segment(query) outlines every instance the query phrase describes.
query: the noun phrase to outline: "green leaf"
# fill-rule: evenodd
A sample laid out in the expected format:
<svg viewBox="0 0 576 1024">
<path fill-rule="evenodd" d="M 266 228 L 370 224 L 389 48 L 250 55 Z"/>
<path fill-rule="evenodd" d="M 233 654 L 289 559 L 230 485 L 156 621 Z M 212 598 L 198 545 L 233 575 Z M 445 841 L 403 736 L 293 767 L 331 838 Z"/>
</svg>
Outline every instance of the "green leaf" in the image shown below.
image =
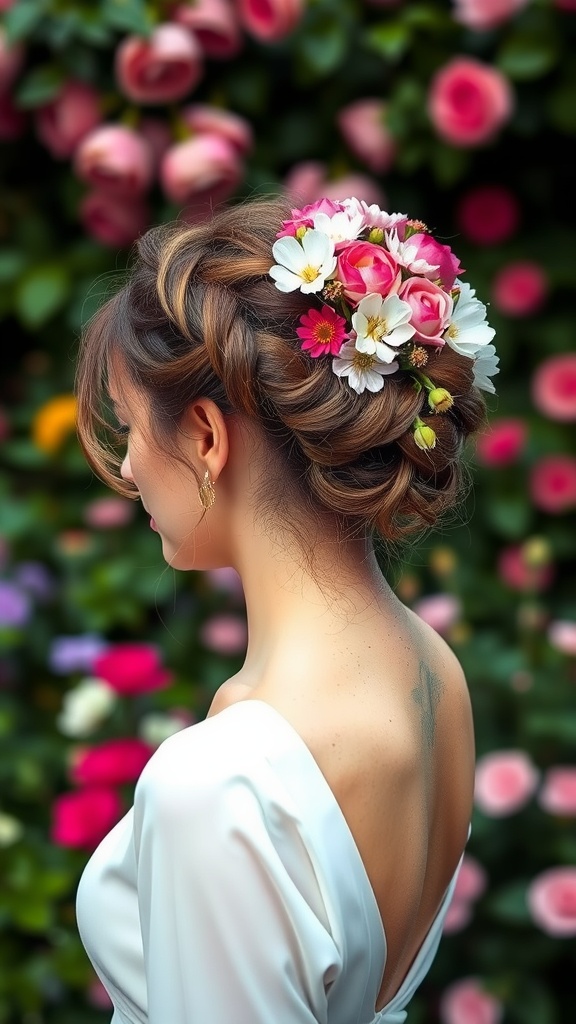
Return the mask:
<svg viewBox="0 0 576 1024">
<path fill-rule="evenodd" d="M 65 81 L 66 75 L 62 68 L 52 65 L 44 65 L 35 68 L 24 77 L 16 91 L 16 101 L 19 106 L 25 108 L 33 108 L 44 104 L 52 100 L 58 93 Z"/>
<path fill-rule="evenodd" d="M 408 26 L 398 21 L 379 24 L 371 28 L 365 33 L 364 40 L 366 45 L 388 61 L 397 62 L 402 58 L 409 48 L 411 40 L 411 33 Z"/>
<path fill-rule="evenodd" d="M 576 135 L 576 84 L 569 83 L 563 86 L 551 94 L 549 100 L 549 113 L 550 119 L 555 127 L 560 131 L 570 135 Z"/>
<path fill-rule="evenodd" d="M 46 0 L 19 0 L 6 13 L 4 19 L 7 42 L 11 44 L 25 39 L 30 36 L 41 20 L 46 10 Z"/>
<path fill-rule="evenodd" d="M 526 716 L 525 725 L 527 734 L 531 737 L 548 737 L 572 743 L 576 742 L 576 712 L 567 710 L 560 712 L 535 712 Z"/>
<path fill-rule="evenodd" d="M 487 909 L 500 921 L 515 925 L 529 924 L 531 919 L 526 900 L 526 894 L 527 882 L 515 882 L 496 891 L 487 901 Z"/>
<path fill-rule="evenodd" d="M 532 521 L 533 514 L 531 506 L 523 492 L 515 495 L 509 495 L 499 494 L 488 499 L 486 503 L 486 519 L 495 529 L 498 533 L 507 538 L 518 539 L 525 537 Z"/>
<path fill-rule="evenodd" d="M 0 252 L 0 283 L 5 283 L 12 282 L 22 271 L 25 265 L 26 261 L 23 253 L 17 250 L 12 250 L 6 249 Z"/>
<path fill-rule="evenodd" d="M 102 0 L 101 9 L 101 18 L 106 25 L 122 32 L 127 32 L 139 35 L 148 36 L 154 26 L 154 19 L 149 5 L 141 0 Z"/>
<path fill-rule="evenodd" d="M 16 291 L 15 300 L 16 311 L 25 326 L 34 329 L 43 326 L 63 305 L 68 297 L 70 285 L 68 276 L 64 269 L 58 264 L 45 264 L 35 268 L 23 277 Z"/>
<path fill-rule="evenodd" d="M 331 72 L 341 64 L 346 53 L 348 39 L 345 26 L 342 22 L 335 20 L 333 16 L 322 15 L 311 24 L 307 24 L 306 30 L 302 35 L 299 42 L 299 54 L 310 70 L 314 71 L 317 75 L 322 76 Z"/>
<path fill-rule="evenodd" d="M 501 49 L 498 56 L 498 67 L 511 78 L 519 81 L 537 79 L 548 73 L 558 62 L 558 48 L 550 37 L 522 36 L 516 35 L 505 44 Z"/>
</svg>

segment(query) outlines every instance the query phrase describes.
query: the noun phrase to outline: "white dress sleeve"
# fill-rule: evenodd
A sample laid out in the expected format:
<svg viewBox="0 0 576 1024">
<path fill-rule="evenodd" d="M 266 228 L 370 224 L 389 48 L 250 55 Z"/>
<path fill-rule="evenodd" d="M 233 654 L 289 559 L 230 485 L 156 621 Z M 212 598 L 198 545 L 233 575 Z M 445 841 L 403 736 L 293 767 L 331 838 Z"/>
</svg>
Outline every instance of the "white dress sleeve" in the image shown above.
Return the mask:
<svg viewBox="0 0 576 1024">
<path fill-rule="evenodd" d="M 139 779 L 135 792 L 134 827 L 138 901 L 145 962 L 149 1024 L 320 1024 L 327 1021 L 327 988 L 341 961 L 329 928 L 319 885 L 296 811 L 265 758 L 228 751 L 214 741 L 219 732 L 211 726 L 217 716 L 195 727 L 195 743 L 183 742 L 181 733 L 164 742 Z"/>
</svg>

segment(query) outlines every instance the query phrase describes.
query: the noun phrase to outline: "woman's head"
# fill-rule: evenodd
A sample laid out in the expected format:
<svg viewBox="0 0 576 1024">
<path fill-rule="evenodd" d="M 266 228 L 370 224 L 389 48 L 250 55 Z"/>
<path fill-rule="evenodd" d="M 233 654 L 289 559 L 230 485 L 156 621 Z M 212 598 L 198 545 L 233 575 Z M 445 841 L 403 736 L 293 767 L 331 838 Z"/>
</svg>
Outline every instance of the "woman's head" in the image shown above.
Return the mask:
<svg viewBox="0 0 576 1024">
<path fill-rule="evenodd" d="M 333 372 L 331 358 L 314 358 L 296 335 L 302 316 L 323 305 L 318 295 L 280 291 L 270 274 L 273 244 L 290 211 L 287 201 L 266 197 L 217 211 L 208 222 L 192 226 L 179 222 L 150 229 L 138 242 L 136 259 L 120 289 L 98 311 L 85 331 L 78 365 L 79 437 L 89 461 L 99 476 L 122 493 L 133 493 L 141 485 L 136 473 L 119 474 L 121 438 L 110 431 L 105 407 L 108 394 L 127 403 L 138 422 L 142 444 L 146 443 L 196 490 L 202 478 L 203 461 L 190 457 L 188 415 L 218 409 L 224 423 L 241 424 L 257 442 L 261 470 L 253 505 L 265 515 L 286 517 L 286 526 L 298 527 L 299 511 L 331 517 L 346 534 L 374 531 L 391 541 L 431 525 L 459 497 L 461 474 L 459 458 L 465 438 L 483 422 L 484 402 L 473 382 L 473 360 L 445 345 L 438 356 L 430 349 L 434 383 L 455 397 L 454 405 L 442 415 L 430 413 L 425 389 L 416 389 L 413 375 L 401 369 L 385 378 L 381 391 L 357 393 L 346 379 Z M 416 418 L 433 426 L 438 441 L 433 449 L 421 450 L 413 439 Z M 199 398 L 209 403 L 203 410 L 194 406 Z"/>
</svg>

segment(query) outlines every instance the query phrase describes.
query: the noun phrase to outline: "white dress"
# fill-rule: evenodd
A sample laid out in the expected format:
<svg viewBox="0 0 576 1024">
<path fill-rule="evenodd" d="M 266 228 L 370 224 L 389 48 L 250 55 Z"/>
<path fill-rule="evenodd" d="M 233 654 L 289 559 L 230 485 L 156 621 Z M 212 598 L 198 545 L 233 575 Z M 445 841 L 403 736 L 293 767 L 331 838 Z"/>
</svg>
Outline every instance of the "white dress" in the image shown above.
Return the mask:
<svg viewBox="0 0 576 1024">
<path fill-rule="evenodd" d="M 458 872 L 454 876 L 431 928 L 397 995 L 378 1014 L 374 1010 L 386 958 L 386 941 L 376 900 L 351 831 L 327 782 L 305 742 L 283 716 L 266 702 L 251 699 L 239 702 L 164 741 L 147 764 L 136 785 L 134 805 L 103 840 L 84 868 L 77 894 L 78 928 L 87 952 L 115 1006 L 111 1024 L 403 1024 L 406 1006 L 434 960 Z"/>
</svg>

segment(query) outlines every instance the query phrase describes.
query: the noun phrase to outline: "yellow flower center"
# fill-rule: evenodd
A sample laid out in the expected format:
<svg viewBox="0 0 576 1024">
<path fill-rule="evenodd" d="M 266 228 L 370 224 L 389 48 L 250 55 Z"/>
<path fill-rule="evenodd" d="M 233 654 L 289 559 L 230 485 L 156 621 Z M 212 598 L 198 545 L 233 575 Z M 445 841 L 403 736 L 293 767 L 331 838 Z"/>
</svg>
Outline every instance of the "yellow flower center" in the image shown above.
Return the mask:
<svg viewBox="0 0 576 1024">
<path fill-rule="evenodd" d="M 385 318 L 374 316 L 367 318 L 367 324 L 366 335 L 372 337 L 374 341 L 379 341 L 389 333 L 387 322 Z"/>
<path fill-rule="evenodd" d="M 300 275 L 306 283 L 312 283 L 318 277 L 319 273 L 319 268 L 308 265 L 302 269 Z"/>
<path fill-rule="evenodd" d="M 459 333 L 459 328 L 455 323 L 451 323 L 447 331 L 447 335 L 452 339 L 458 338 Z"/>
<path fill-rule="evenodd" d="M 326 320 L 318 323 L 314 329 L 314 336 L 317 343 L 328 345 L 331 343 L 334 337 L 334 326 Z"/>
<path fill-rule="evenodd" d="M 353 364 L 358 371 L 365 371 L 371 369 L 377 360 L 374 355 L 369 354 L 356 351 L 353 360 Z"/>
</svg>

